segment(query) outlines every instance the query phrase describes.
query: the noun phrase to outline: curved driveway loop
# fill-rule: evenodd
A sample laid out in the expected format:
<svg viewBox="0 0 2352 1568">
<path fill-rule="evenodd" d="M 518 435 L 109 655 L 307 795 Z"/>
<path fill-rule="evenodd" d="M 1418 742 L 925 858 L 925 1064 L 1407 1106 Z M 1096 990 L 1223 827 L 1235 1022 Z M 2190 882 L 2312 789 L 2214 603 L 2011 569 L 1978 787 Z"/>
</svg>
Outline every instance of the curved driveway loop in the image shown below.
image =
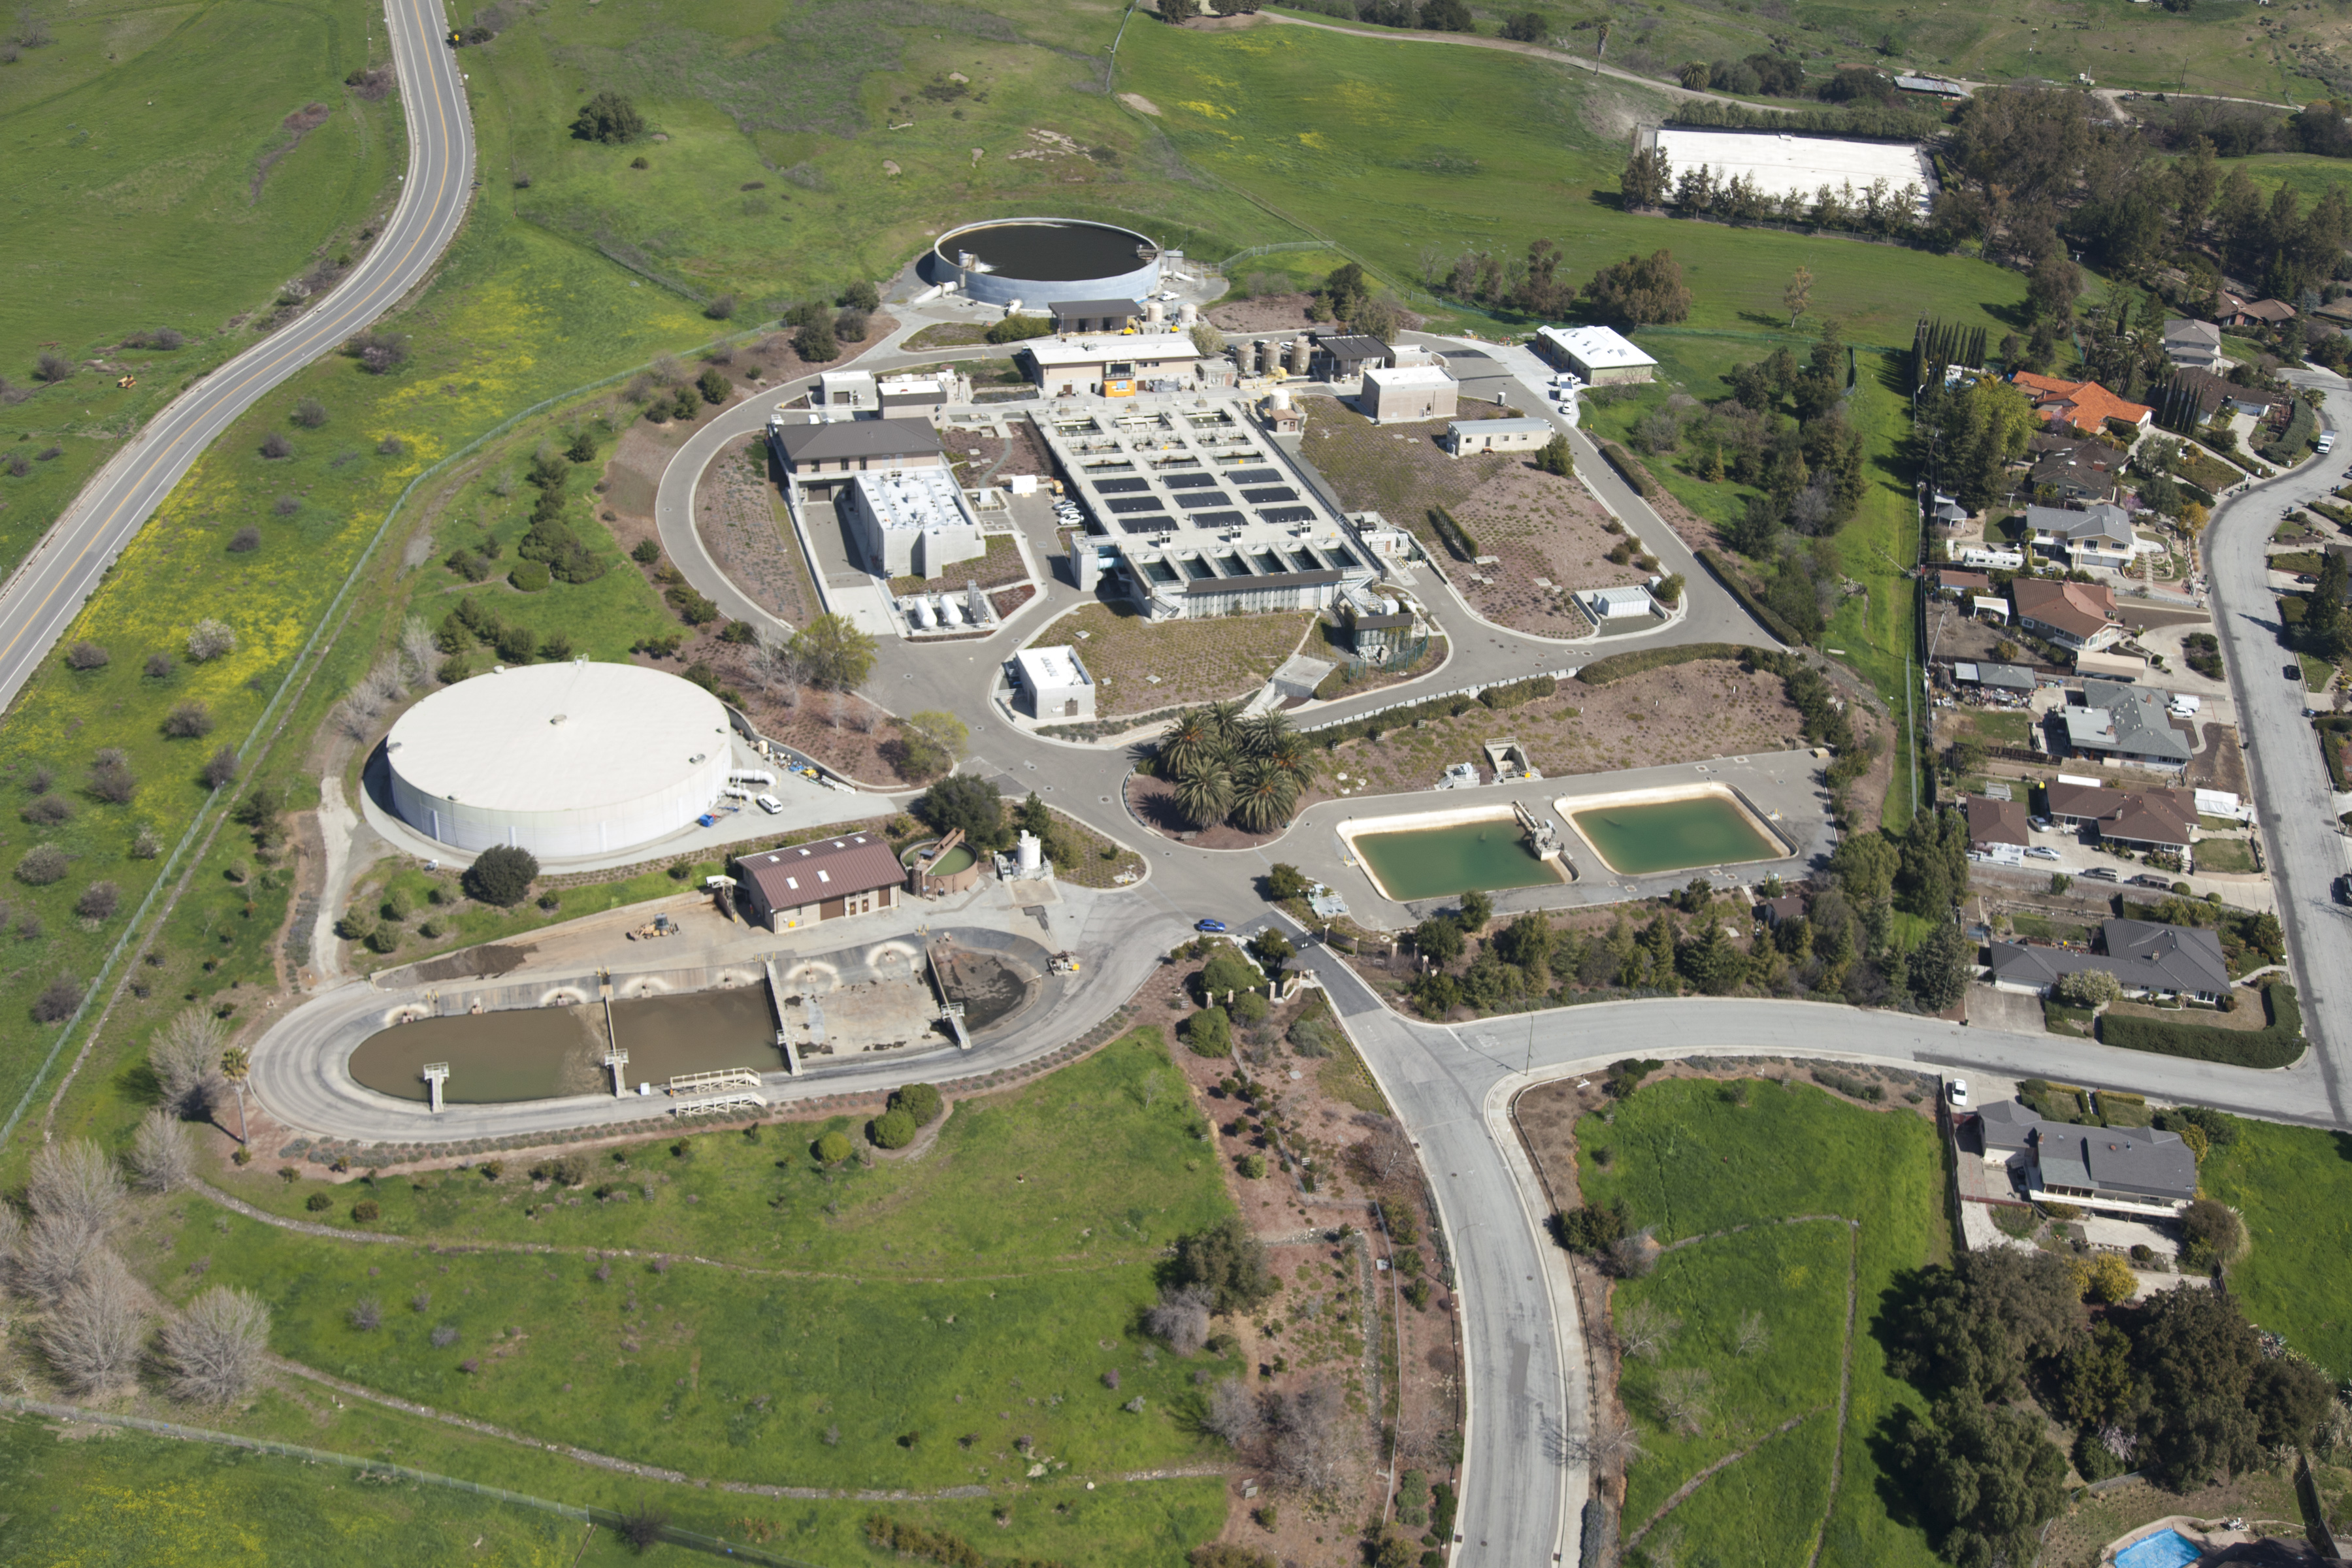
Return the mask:
<svg viewBox="0 0 2352 1568">
<path fill-rule="evenodd" d="M 174 400 L 105 466 L 0 592 L 0 710 L 5 710 L 69 626 L 103 574 L 205 448 L 262 396 L 362 330 L 426 277 L 459 227 L 470 199 L 474 163 L 473 134 L 457 53 L 445 43 L 446 26 L 439 0 L 386 0 L 385 9 L 409 142 L 402 194 L 391 220 L 357 267 L 312 310 L 203 378 Z"/>
</svg>

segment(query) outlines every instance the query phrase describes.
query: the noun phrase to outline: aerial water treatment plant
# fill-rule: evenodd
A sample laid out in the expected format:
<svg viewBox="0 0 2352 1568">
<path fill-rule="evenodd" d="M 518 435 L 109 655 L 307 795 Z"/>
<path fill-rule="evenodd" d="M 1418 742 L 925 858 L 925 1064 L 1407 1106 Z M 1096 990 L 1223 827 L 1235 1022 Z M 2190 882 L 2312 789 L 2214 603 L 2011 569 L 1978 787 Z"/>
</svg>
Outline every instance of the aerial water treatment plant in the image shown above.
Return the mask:
<svg viewBox="0 0 2352 1568">
<path fill-rule="evenodd" d="M 1160 287 L 1160 247 L 1137 231 L 1098 222 L 1038 217 L 983 220 L 950 230 L 936 241 L 923 268 L 930 282 L 958 286 L 970 300 L 999 306 L 1021 305 L 1027 312 L 1042 314 L 1055 301 L 1150 299 Z"/>
</svg>

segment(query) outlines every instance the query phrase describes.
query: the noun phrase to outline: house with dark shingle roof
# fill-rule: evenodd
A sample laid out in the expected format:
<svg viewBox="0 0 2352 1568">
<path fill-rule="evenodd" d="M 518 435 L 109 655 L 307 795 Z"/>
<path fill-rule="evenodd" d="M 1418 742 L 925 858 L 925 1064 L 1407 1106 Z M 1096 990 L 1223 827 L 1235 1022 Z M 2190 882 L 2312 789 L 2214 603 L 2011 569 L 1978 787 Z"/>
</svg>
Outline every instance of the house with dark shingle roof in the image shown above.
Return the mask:
<svg viewBox="0 0 2352 1568">
<path fill-rule="evenodd" d="M 2228 993 L 2231 983 L 2217 934 L 2210 930 L 2113 918 L 2102 923 L 2099 941 L 2105 952 L 2088 953 L 2054 948 L 1996 942 L 1990 945 L 1992 983 L 2001 991 L 2047 995 L 2063 975 L 2088 971 L 2113 973 L 2127 994 L 2215 1001 Z"/>
<path fill-rule="evenodd" d="M 2024 803 L 2013 800 L 2004 801 L 1972 795 L 1967 802 L 1966 811 L 1970 849 L 1984 850 L 1996 844 L 2027 847 L 2031 844 L 2028 813 Z"/>
<path fill-rule="evenodd" d="M 2191 739 L 2168 722 L 2168 693 L 2120 681 L 2086 679 L 2084 685 L 2084 705 L 2064 709 L 2063 715 L 2070 745 L 2075 752 L 2150 767 L 2180 768 L 2187 764 L 2196 753 Z"/>
<path fill-rule="evenodd" d="M 2147 1128 L 2110 1128 L 2049 1121 L 2018 1100 L 1990 1102 L 1973 1116 L 1986 1163 L 2005 1165 L 2019 1176 L 2029 1195 L 2100 1210 L 2161 1216 L 2177 1211 L 2197 1196 L 2197 1169 L 2194 1152 L 2177 1133 Z"/>
</svg>

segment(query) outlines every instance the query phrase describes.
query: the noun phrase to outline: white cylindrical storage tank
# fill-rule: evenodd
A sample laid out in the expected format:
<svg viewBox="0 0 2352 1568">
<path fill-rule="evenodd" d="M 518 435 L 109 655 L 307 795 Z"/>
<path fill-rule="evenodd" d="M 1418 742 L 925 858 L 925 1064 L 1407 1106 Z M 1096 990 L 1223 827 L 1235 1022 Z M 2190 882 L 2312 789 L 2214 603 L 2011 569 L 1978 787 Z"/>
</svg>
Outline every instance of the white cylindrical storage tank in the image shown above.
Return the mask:
<svg viewBox="0 0 2352 1568">
<path fill-rule="evenodd" d="M 942 627 L 955 627 L 964 623 L 957 604 L 952 600 L 944 596 L 935 602 L 935 612 Z"/>
<path fill-rule="evenodd" d="M 1293 374 L 1303 375 L 1307 372 L 1311 358 L 1311 345 L 1309 340 L 1302 335 L 1295 340 L 1291 345 L 1289 368 Z"/>
<path fill-rule="evenodd" d="M 918 629 L 929 629 L 933 624 L 929 607 L 925 600 L 919 596 L 910 598 L 907 601 L 908 614 Z"/>
<path fill-rule="evenodd" d="M 1277 387 L 1271 392 L 1269 398 L 1270 406 L 1276 410 L 1287 410 L 1290 406 L 1290 395 L 1286 389 Z"/>
<path fill-rule="evenodd" d="M 1178 321 L 1181 325 L 1189 326 L 1193 324 L 1199 320 L 1199 310 L 1196 303 L 1190 300 L 1181 301 L 1179 307 Z"/>
<path fill-rule="evenodd" d="M 1165 315 L 1164 305 L 1158 300 L 1147 302 L 1145 310 L 1145 321 L 1149 323 L 1159 323 L 1164 321 Z"/>
<path fill-rule="evenodd" d="M 1032 834 L 1024 830 L 1020 833 L 1017 842 L 1017 862 L 1020 872 L 1024 876 L 1033 876 L 1042 868 L 1042 842 Z"/>
<path fill-rule="evenodd" d="M 721 795 L 732 763 L 729 715 L 717 698 L 698 685 L 653 668 L 583 661 L 516 668 L 473 678 L 424 698 L 394 724 L 385 742 L 393 809 L 417 831 L 462 852 L 513 844 L 548 862 L 597 856 L 654 843 L 686 829 Z"/>
</svg>

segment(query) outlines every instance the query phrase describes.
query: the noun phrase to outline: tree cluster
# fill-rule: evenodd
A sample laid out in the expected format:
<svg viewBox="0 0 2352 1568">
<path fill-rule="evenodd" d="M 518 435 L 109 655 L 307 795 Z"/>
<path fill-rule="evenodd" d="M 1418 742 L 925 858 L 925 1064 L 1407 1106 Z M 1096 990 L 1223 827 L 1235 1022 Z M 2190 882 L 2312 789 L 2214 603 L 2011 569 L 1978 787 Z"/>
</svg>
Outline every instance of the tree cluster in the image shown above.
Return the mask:
<svg viewBox="0 0 2352 1568">
<path fill-rule="evenodd" d="M 580 110 L 571 128 L 574 138 L 617 146 L 642 138 L 646 129 L 643 117 L 627 98 L 608 90 L 596 93 Z"/>
<path fill-rule="evenodd" d="M 1580 287 L 1561 271 L 1562 256 L 1557 241 L 1540 237 L 1530 242 L 1525 258 L 1504 257 L 1488 250 L 1463 249 L 1448 260 L 1442 247 L 1425 247 L 1420 258 L 1424 283 L 1466 300 L 1538 319 L 1557 319 L 1576 310 L 1592 320 L 1629 330 L 1686 320 L 1692 298 L 1672 251 L 1663 249 L 1601 268 Z"/>
<path fill-rule="evenodd" d="M 551 443 L 545 443 L 536 452 L 526 479 L 538 492 L 531 514 L 531 525 L 516 545 L 516 554 L 524 561 L 542 563 L 555 580 L 578 584 L 593 582 L 606 572 L 608 565 L 588 548 L 565 521 L 572 461 Z"/>
<path fill-rule="evenodd" d="M 1155 761 L 1160 776 L 1171 783 L 1174 805 L 1186 818 L 1202 828 L 1224 821 L 1250 834 L 1274 832 L 1287 824 L 1317 771 L 1312 748 L 1278 710 L 1244 719 L 1236 703 L 1213 703 L 1178 714 L 1159 738 Z"/>
</svg>

